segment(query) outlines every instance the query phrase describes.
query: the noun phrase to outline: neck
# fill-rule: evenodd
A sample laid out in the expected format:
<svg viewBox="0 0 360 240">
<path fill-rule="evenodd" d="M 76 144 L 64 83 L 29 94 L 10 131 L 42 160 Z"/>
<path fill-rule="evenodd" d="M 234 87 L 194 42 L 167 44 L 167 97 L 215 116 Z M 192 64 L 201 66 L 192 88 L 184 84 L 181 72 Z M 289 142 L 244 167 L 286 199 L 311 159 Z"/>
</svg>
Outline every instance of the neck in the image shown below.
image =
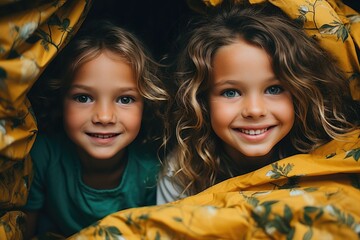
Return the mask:
<svg viewBox="0 0 360 240">
<path fill-rule="evenodd" d="M 84 183 L 90 187 L 97 189 L 112 189 L 118 186 L 121 180 L 124 170 L 126 166 L 128 157 L 127 151 L 123 150 L 110 159 L 95 159 L 87 154 L 83 153 L 79 153 L 82 169 L 82 179 Z"/>
<path fill-rule="evenodd" d="M 248 173 L 254 171 L 272 163 L 279 159 L 279 157 L 276 150 L 273 149 L 273 150 L 266 155 L 262 156 L 258 156 L 252 157 L 246 156 L 238 152 L 234 153 L 225 151 L 223 157 L 221 158 L 222 162 L 228 170 L 231 173 L 232 177 Z"/>
</svg>

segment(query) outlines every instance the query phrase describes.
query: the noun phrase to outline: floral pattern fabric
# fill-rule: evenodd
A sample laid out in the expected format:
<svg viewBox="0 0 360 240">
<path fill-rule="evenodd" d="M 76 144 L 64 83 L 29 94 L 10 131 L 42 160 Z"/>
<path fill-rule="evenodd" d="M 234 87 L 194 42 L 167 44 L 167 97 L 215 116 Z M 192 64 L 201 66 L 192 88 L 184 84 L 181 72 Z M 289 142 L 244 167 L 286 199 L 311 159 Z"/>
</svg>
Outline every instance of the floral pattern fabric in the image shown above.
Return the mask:
<svg viewBox="0 0 360 240">
<path fill-rule="evenodd" d="M 230 179 L 212 187 L 199 194 L 172 203 L 156 206 L 129 209 L 115 213 L 107 217 L 69 238 L 73 240 L 88 239 L 249 239 L 305 239 L 358 239 L 360 235 L 360 130 L 355 132 L 345 141 L 333 141 L 321 147 L 310 154 L 301 154 L 286 158 L 251 173 Z"/>
<path fill-rule="evenodd" d="M 26 96 L 27 93 L 47 65 L 65 45 L 75 33 L 82 22 L 90 6 L 90 1 L 85 0 L 43 1 L 38 0 L 30 1 L 20 1 L 0 0 L 0 111 L 0 239 L 4 240 L 11 239 L 17 240 L 22 239 L 22 231 L 24 220 L 24 214 L 17 210 L 25 204 L 32 178 L 32 161 L 28 154 L 33 142 L 37 129 L 35 117 L 31 110 L 31 106 Z"/>
<path fill-rule="evenodd" d="M 360 198 L 359 134 L 357 131 L 348 143 L 334 141 L 320 148 L 313 153 L 293 156 L 246 175 L 231 179 L 195 196 L 167 205 L 132 209 L 113 214 L 85 229 L 70 239 L 226 239 L 258 239 L 271 237 L 282 239 L 333 239 L 355 239 L 359 237 L 360 227 L 360 209 L 358 205 Z M 91 5 L 91 0 L 0 0 L 0 196 L 0 239 L 22 239 L 23 213 L 18 210 L 25 203 L 32 178 L 32 161 L 28 154 L 32 146 L 37 129 L 36 122 L 26 95 L 45 68 L 77 31 L 84 19 Z M 360 100 L 360 71 L 359 63 L 360 29 L 360 14 L 338 0 L 249 0 L 253 4 L 268 1 L 281 9 L 292 18 L 301 22 L 309 35 L 318 39 L 323 47 L 333 54 L 348 76 L 353 98 Z M 213 7 L 223 0 L 187 0 L 189 6 L 198 11 L 205 7 Z"/>
</svg>

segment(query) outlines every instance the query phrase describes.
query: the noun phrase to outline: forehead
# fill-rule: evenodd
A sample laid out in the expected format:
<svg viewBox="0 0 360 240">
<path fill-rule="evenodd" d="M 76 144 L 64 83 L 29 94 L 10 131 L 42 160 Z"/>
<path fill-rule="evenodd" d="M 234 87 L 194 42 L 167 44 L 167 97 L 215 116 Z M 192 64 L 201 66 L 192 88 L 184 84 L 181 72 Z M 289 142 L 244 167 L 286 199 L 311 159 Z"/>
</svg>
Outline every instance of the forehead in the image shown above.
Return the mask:
<svg viewBox="0 0 360 240">
<path fill-rule="evenodd" d="M 72 81 L 72 85 L 77 84 L 85 84 L 89 86 L 96 86 L 99 88 L 105 88 L 106 86 L 113 87 L 126 84 L 131 85 L 137 85 L 137 83 L 134 72 L 131 65 L 123 58 L 109 52 L 103 52 L 91 60 L 90 60 L 81 65 L 76 72 Z"/>
<path fill-rule="evenodd" d="M 212 72 L 212 80 L 215 85 L 217 81 L 230 80 L 247 80 L 252 81 L 257 79 L 268 78 L 274 75 L 272 67 L 272 63 L 270 57 L 265 50 L 260 47 L 256 45 L 251 44 L 243 40 L 240 40 L 236 42 L 219 48 L 214 56 L 212 64 L 213 71 Z"/>
</svg>

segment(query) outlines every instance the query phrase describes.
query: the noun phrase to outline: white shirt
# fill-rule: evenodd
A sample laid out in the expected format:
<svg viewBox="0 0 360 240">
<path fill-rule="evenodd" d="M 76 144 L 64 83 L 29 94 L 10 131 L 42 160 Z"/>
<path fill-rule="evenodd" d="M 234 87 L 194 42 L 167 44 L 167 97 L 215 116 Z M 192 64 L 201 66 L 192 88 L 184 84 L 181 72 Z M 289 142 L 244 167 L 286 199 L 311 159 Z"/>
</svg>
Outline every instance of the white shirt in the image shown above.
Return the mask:
<svg viewBox="0 0 360 240">
<path fill-rule="evenodd" d="M 160 175 L 159 178 L 157 186 L 157 203 L 158 205 L 163 204 L 181 199 L 187 197 L 187 195 L 185 194 L 181 194 L 183 190 L 180 186 L 173 182 L 173 178 L 172 178 L 175 172 L 174 165 L 175 160 L 174 156 L 171 152 L 166 160 L 168 162 L 167 166 L 166 174 Z"/>
</svg>

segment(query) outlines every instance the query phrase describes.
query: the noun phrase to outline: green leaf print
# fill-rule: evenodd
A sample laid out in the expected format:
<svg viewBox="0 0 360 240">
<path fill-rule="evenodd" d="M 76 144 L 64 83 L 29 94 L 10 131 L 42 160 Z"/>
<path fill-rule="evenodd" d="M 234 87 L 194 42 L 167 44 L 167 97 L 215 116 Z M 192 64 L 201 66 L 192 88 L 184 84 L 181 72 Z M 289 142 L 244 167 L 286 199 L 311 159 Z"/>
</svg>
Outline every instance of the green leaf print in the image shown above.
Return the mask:
<svg viewBox="0 0 360 240">
<path fill-rule="evenodd" d="M 317 212 L 319 209 L 319 208 L 311 206 L 306 206 L 305 208 L 304 206 L 304 211 L 305 213 L 310 214 Z"/>
<path fill-rule="evenodd" d="M 349 32 L 346 26 L 344 25 L 340 26 L 340 27 L 337 33 L 337 37 L 338 39 L 341 38 L 343 42 L 348 38 L 349 34 Z"/>
<path fill-rule="evenodd" d="M 318 190 L 318 188 L 316 187 L 309 187 L 302 189 L 306 192 L 314 192 Z"/>
<path fill-rule="evenodd" d="M 117 236 L 122 236 L 122 234 L 119 229 L 113 226 L 110 226 L 106 228 L 106 231 L 109 232 L 110 236 L 114 237 L 115 240 Z"/>
<path fill-rule="evenodd" d="M 336 156 L 336 153 L 331 153 L 325 156 L 327 157 L 324 158 L 328 159 L 333 157 Z"/>
<path fill-rule="evenodd" d="M 5 222 L 1 222 L 0 225 L 3 225 L 5 230 L 5 232 L 10 232 L 12 230 L 10 225 L 9 224 Z"/>
<path fill-rule="evenodd" d="M 61 21 L 59 17 L 58 16 L 54 14 L 54 15 L 51 16 L 47 22 L 47 24 L 51 26 L 55 25 L 59 26 L 61 25 Z"/>
<path fill-rule="evenodd" d="M 252 216 L 257 223 L 258 226 L 264 229 L 267 227 L 273 227 L 273 223 L 272 222 L 269 226 L 268 224 L 270 220 L 269 218 L 270 214 L 272 211 L 272 205 L 278 202 L 279 201 L 267 201 L 260 204 L 253 209 L 251 213 Z"/>
<path fill-rule="evenodd" d="M 257 206 L 259 204 L 259 200 L 257 198 L 253 197 L 250 197 L 246 199 L 247 202 L 253 206 Z"/>
<path fill-rule="evenodd" d="M 290 222 L 293 217 L 293 215 L 291 211 L 291 210 L 288 205 L 285 205 L 284 212 L 284 218 L 286 222 Z"/>
<path fill-rule="evenodd" d="M 356 161 L 358 161 L 360 157 L 360 148 L 355 148 L 357 149 L 353 149 L 347 152 L 345 158 L 353 157 L 355 160 Z"/>
<path fill-rule="evenodd" d="M 266 176 L 268 176 L 272 179 L 278 179 L 283 176 L 283 177 L 287 177 L 290 172 L 293 168 L 294 165 L 289 163 L 285 165 L 286 164 L 280 165 L 277 162 L 272 164 L 271 165 L 273 169 L 267 172 Z"/>
<path fill-rule="evenodd" d="M 351 214 L 343 212 L 339 209 L 333 205 L 327 205 L 324 211 L 328 212 L 331 215 L 335 217 L 339 225 L 344 225 L 356 231 L 357 227 L 358 229 L 358 224 L 356 223 L 354 218 Z"/>
<path fill-rule="evenodd" d="M 324 212 L 322 208 L 311 206 L 305 206 L 304 209 L 304 213 L 302 222 L 306 225 L 308 226 L 312 226 L 314 222 L 315 221 L 317 220 L 322 216 Z"/>
<path fill-rule="evenodd" d="M 97 227 L 96 225 L 96 229 L 94 233 L 94 237 L 97 236 L 99 236 L 103 238 L 104 239 L 110 240 L 114 239 L 115 240 L 122 239 L 122 234 L 120 230 L 117 227 L 113 226 L 102 226 L 98 225 Z"/>
<path fill-rule="evenodd" d="M 325 34 L 333 35 L 336 34 L 338 40 L 340 37 L 343 42 L 348 38 L 349 34 L 349 30 L 347 26 L 342 23 L 337 21 L 334 21 L 330 24 L 325 24 L 320 27 L 319 30 L 320 33 Z"/>
<path fill-rule="evenodd" d="M 288 240 L 292 240 L 294 237 L 295 230 L 296 229 L 292 228 L 291 229 L 286 236 L 286 239 Z"/>
<path fill-rule="evenodd" d="M 65 18 L 62 22 L 59 27 L 59 31 L 60 30 L 63 32 L 68 32 L 72 29 L 69 28 L 70 24 L 70 20 L 67 18 Z"/>
<path fill-rule="evenodd" d="M 304 214 L 303 219 L 305 224 L 309 226 L 312 226 L 313 222 L 313 221 L 310 215 L 308 215 L 305 211 Z"/>
<path fill-rule="evenodd" d="M 55 47 L 57 51 L 62 44 L 65 39 L 65 34 L 68 33 L 70 37 L 72 29 L 70 26 L 70 19 L 67 18 L 61 19 L 56 15 L 52 15 L 47 22 L 48 27 L 46 32 L 42 28 L 38 28 L 33 36 L 28 40 L 31 42 L 35 42 L 41 39 L 41 44 L 44 48 L 48 52 L 51 46 Z M 60 38 L 61 39 L 53 39 L 53 31 L 55 31 L 56 30 L 54 26 L 57 26 L 57 30 L 58 30 L 63 33 L 62 34 Z M 56 43 L 55 40 L 59 40 Z"/>
<path fill-rule="evenodd" d="M 37 29 L 36 31 L 36 35 L 37 33 L 38 35 L 41 39 L 43 39 L 47 41 L 51 40 L 50 39 L 49 35 L 44 31 L 41 29 Z"/>
<path fill-rule="evenodd" d="M 148 220 L 149 218 L 149 214 L 143 214 L 139 216 L 138 219 L 141 220 Z"/>
<path fill-rule="evenodd" d="M 346 15 L 346 16 L 352 24 L 355 23 L 356 23 L 360 22 L 360 15 L 358 14 L 349 14 L 351 15 Z"/>
<path fill-rule="evenodd" d="M 182 218 L 176 217 L 174 217 L 173 220 L 177 222 L 183 222 Z"/>
<path fill-rule="evenodd" d="M 252 196 L 247 196 L 242 192 L 239 193 L 242 195 L 246 202 L 255 207 L 258 206 L 259 202 L 260 202 L 254 195 L 258 194 L 256 193 Z"/>
<path fill-rule="evenodd" d="M 290 222 L 286 221 L 286 219 L 278 215 L 274 217 L 273 223 L 276 228 L 280 233 L 287 234 L 289 231 L 290 233 L 291 228 L 290 226 Z"/>
<path fill-rule="evenodd" d="M 303 237 L 303 240 L 308 240 L 312 239 L 313 234 L 313 230 L 310 228 L 305 234 Z"/>
<path fill-rule="evenodd" d="M 136 227 L 137 229 L 141 229 L 141 226 L 132 219 L 132 215 L 131 213 L 127 215 L 126 218 L 126 222 L 125 222 L 127 225 Z"/>
</svg>

